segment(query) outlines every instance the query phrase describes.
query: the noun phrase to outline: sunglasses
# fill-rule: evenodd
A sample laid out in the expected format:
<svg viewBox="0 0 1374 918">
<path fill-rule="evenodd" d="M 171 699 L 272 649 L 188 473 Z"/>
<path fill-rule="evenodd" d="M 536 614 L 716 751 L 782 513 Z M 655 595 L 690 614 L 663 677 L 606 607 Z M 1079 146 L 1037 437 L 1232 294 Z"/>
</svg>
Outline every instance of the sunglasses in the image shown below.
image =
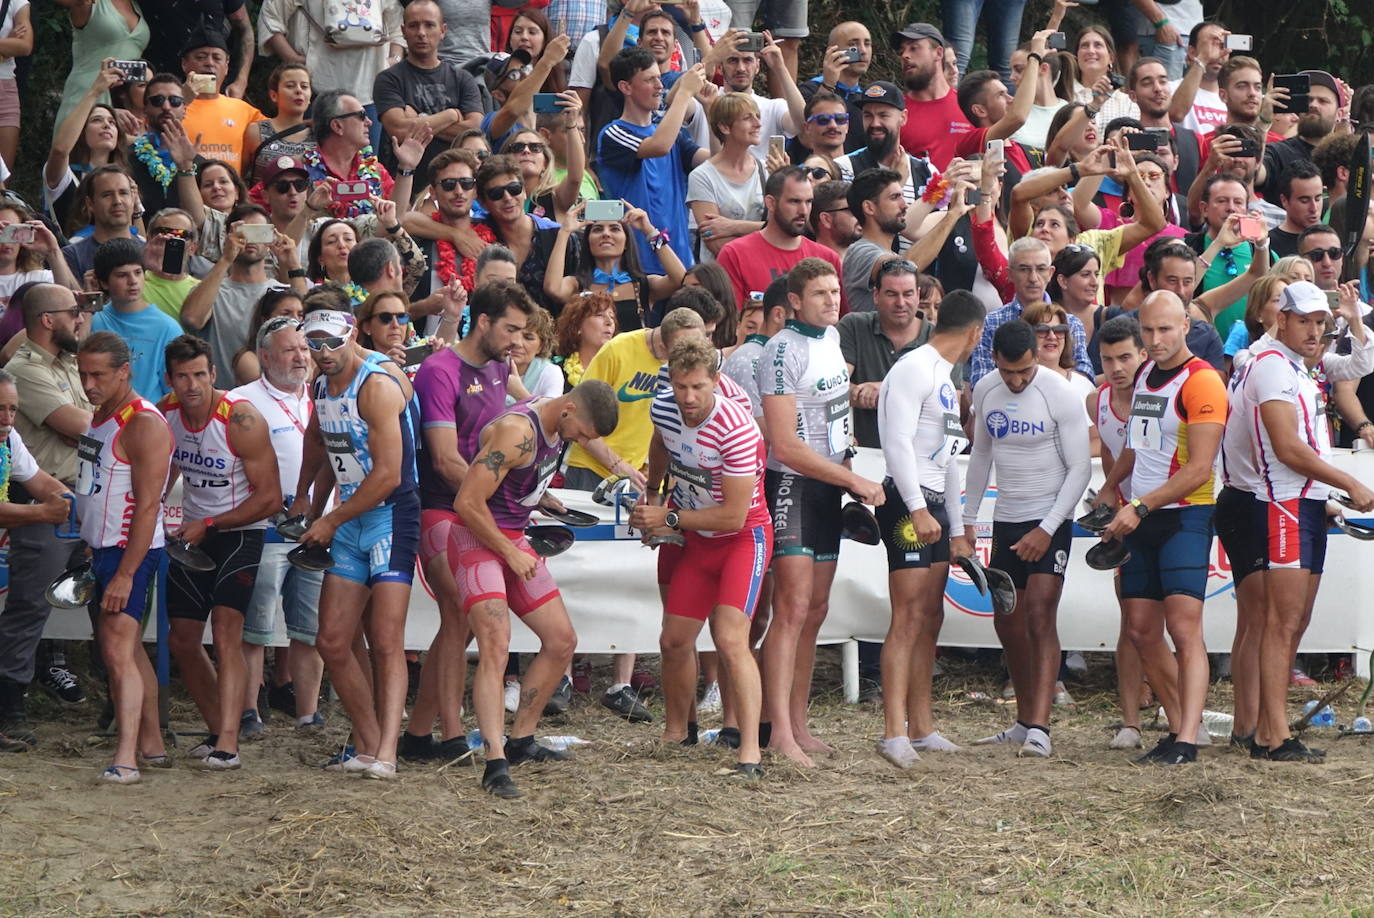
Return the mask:
<svg viewBox="0 0 1374 918">
<path fill-rule="evenodd" d="M 830 171 L 822 167 L 810 167 L 805 170 L 809 177 L 816 180 L 828 179 L 832 177 Z"/>
<path fill-rule="evenodd" d="M 280 194 L 285 194 L 290 191 L 294 191 L 300 193 L 306 192 L 310 185 L 309 180 L 305 178 L 286 180 L 284 179 L 275 181 L 272 186 L 275 191 Z"/>
<path fill-rule="evenodd" d="M 475 152 L 476 157 L 478 158 L 479 162 L 485 161 L 491 154 L 488 150 L 480 150 Z"/>
<path fill-rule="evenodd" d="M 523 195 L 524 187 L 522 183 L 514 181 L 507 184 L 489 187 L 483 191 L 483 195 L 489 202 L 496 202 L 503 199 L 508 195 L 514 198 L 518 198 Z"/>
<path fill-rule="evenodd" d="M 407 325 L 410 321 L 410 316 L 406 313 L 402 312 L 398 313 L 382 312 L 372 314 L 371 318 L 380 322 L 384 325 Z"/>
<path fill-rule="evenodd" d="M 321 337 L 310 337 L 306 338 L 308 347 L 314 351 L 319 351 L 323 350 L 334 351 L 343 347 L 348 341 L 348 337 L 332 336 L 325 336 Z"/>
<path fill-rule="evenodd" d="M 1314 249 L 1308 252 L 1301 253 L 1303 257 L 1315 263 L 1329 258 L 1332 262 L 1342 260 L 1343 256 L 1343 251 L 1338 247 L 1330 247 L 1324 249 L 1320 248 Z"/>
<path fill-rule="evenodd" d="M 476 179 L 472 177 L 461 177 L 457 178 L 449 178 L 439 179 L 435 182 L 444 192 L 451 192 L 460 187 L 465 191 L 472 190 L 476 185 Z"/>
<path fill-rule="evenodd" d="M 164 227 L 155 227 L 150 230 L 150 236 L 166 236 L 176 238 L 185 239 L 190 238 L 190 232 L 184 229 L 162 226 Z"/>
<path fill-rule="evenodd" d="M 508 148 L 510 153 L 517 154 L 527 152 L 542 154 L 546 148 L 545 144 L 541 142 L 512 142 Z"/>
<path fill-rule="evenodd" d="M 1034 326 L 1034 330 L 1037 335 L 1068 335 L 1070 328 L 1067 324 L 1050 325 L 1046 324 L 1038 324 Z"/>
<path fill-rule="evenodd" d="M 182 96 L 157 94 L 145 97 L 145 103 L 156 108 L 161 108 L 166 104 L 175 109 L 182 107 L 185 101 Z"/>
<path fill-rule="evenodd" d="M 66 309 L 44 310 L 43 315 L 68 314 L 73 316 L 77 316 L 81 314 L 83 310 L 78 306 L 74 306 Z"/>
<path fill-rule="evenodd" d="M 335 116 L 332 120 L 345 120 L 353 118 L 356 118 L 360 120 L 366 120 L 368 116 L 364 110 L 358 110 L 358 111 L 343 113 Z"/>
<path fill-rule="evenodd" d="M 828 126 L 832 124 L 843 126 L 850 122 L 850 115 L 847 113 L 824 113 L 814 114 L 806 118 L 807 122 L 820 126 Z"/>
</svg>

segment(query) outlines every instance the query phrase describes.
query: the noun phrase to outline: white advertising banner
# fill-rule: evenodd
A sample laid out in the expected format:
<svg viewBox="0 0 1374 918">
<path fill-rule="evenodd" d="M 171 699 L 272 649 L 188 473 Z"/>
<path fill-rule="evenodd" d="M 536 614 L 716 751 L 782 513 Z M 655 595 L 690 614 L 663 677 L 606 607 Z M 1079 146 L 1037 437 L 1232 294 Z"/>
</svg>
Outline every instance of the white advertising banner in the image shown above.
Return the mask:
<svg viewBox="0 0 1374 918">
<path fill-rule="evenodd" d="M 588 493 L 563 491 L 558 495 L 569 507 L 601 516 L 602 525 L 576 531 L 577 545 L 548 562 L 570 611 L 582 653 L 657 652 L 662 612 L 657 587 L 655 554 L 630 535 L 622 510 L 593 504 Z M 1361 558 L 1374 562 L 1374 548 L 1333 530 L 1330 540 L 1322 586 L 1310 626 L 1300 648 L 1305 652 L 1341 652 L 1374 647 L 1374 603 L 1360 600 L 1374 584 L 1374 573 L 1366 572 Z M 820 631 L 820 643 L 836 643 L 854 638 L 880 640 L 888 628 L 889 614 L 885 552 L 881 546 L 843 543 L 827 620 Z M 1120 619 L 1112 573 L 1091 570 L 1082 559 L 1097 537 L 1076 528 L 1059 616 L 1059 633 L 1064 649 L 1113 650 L 1117 640 Z M 957 567 L 953 569 L 945 594 L 945 619 L 939 643 L 950 646 L 997 647 L 989 598 L 981 596 Z M 1214 651 L 1229 651 L 1234 629 L 1235 607 L 1229 561 L 1214 538 L 1211 552 L 1204 622 L 1206 644 Z M 417 576 L 407 623 L 407 648 L 427 650 L 438 624 L 438 608 L 422 576 Z M 58 638 L 89 638 L 86 613 L 57 610 L 50 618 L 46 636 Z M 1337 450 L 1335 462 L 1366 481 L 1374 480 L 1374 452 L 1353 453 Z M 995 486 L 982 505 L 978 550 L 985 563 L 990 551 L 991 518 Z M 855 470 L 877 480 L 884 474 L 881 451 L 860 450 Z M 512 630 L 512 650 L 531 653 L 539 647 L 533 634 L 517 623 Z M 180 506 L 169 507 L 168 521 L 180 519 Z M 1099 486 L 1103 476 L 1095 463 L 1092 487 Z M 709 629 L 703 629 L 700 647 L 709 648 Z M 0 592 L 7 586 L 7 574 L 0 568 Z M 170 499 L 179 504 L 179 490 Z"/>
</svg>

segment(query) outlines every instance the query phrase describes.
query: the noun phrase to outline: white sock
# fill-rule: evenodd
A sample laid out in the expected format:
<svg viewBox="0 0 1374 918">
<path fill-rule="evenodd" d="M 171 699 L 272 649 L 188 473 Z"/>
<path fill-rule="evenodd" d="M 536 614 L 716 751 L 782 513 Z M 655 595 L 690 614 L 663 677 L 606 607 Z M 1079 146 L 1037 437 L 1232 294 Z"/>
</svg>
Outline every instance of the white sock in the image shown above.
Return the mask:
<svg viewBox="0 0 1374 918">
<path fill-rule="evenodd" d="M 1019 721 L 1015 721 L 1010 727 L 996 734 L 975 741 L 974 745 L 989 744 L 1014 744 L 1018 745 L 1024 742 L 1026 737 L 1028 728 Z"/>
<path fill-rule="evenodd" d="M 960 747 L 941 735 L 937 730 L 925 736 L 911 739 L 912 747 L 921 752 L 952 752 L 959 751 Z"/>
<path fill-rule="evenodd" d="M 1037 727 L 1032 727 L 1027 731 L 1025 739 L 1017 755 L 1024 756 L 1033 755 L 1047 757 L 1052 754 L 1052 743 L 1048 733 Z"/>
<path fill-rule="evenodd" d="M 907 736 L 899 736 L 879 740 L 877 747 L 879 754 L 888 761 L 900 768 L 906 769 L 911 768 L 920 757 Z"/>
</svg>

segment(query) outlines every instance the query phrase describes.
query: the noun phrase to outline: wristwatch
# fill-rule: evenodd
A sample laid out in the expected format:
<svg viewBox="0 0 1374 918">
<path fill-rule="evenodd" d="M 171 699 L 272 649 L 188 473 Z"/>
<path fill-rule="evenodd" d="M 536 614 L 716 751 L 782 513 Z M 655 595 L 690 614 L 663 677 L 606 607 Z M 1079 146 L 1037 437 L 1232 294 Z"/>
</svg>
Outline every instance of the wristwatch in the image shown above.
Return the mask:
<svg viewBox="0 0 1374 918">
<path fill-rule="evenodd" d="M 679 530 L 680 517 L 677 510 L 669 510 L 665 515 L 664 521 L 667 526 L 675 531 Z"/>
<path fill-rule="evenodd" d="M 1135 511 L 1139 520 L 1144 521 L 1150 513 L 1150 508 L 1139 499 L 1132 499 L 1129 504 Z"/>
<path fill-rule="evenodd" d="M 208 517 L 202 521 L 204 526 L 207 530 L 211 530 L 215 528 L 216 521 L 214 517 Z"/>
</svg>

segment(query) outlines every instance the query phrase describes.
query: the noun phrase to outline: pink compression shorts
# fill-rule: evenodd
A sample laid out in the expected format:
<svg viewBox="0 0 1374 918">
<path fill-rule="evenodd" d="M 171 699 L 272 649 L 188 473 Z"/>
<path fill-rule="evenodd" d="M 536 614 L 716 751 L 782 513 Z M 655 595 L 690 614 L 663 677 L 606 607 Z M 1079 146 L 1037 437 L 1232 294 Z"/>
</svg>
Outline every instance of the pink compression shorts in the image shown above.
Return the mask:
<svg viewBox="0 0 1374 918">
<path fill-rule="evenodd" d="M 462 610 L 466 615 L 475 603 L 495 599 L 502 599 L 518 617 L 523 617 L 559 596 L 559 591 L 542 558 L 538 558 L 522 532 L 501 530 L 519 550 L 538 560 L 534 576 L 528 580 L 521 580 L 497 554 L 485 546 L 456 516 L 450 524 L 447 556 L 457 584 Z"/>
<path fill-rule="evenodd" d="M 418 552 L 421 568 L 426 568 L 433 559 L 448 551 L 450 527 L 458 518 L 454 511 L 439 509 L 424 509 L 421 514 L 421 531 Z"/>
</svg>

